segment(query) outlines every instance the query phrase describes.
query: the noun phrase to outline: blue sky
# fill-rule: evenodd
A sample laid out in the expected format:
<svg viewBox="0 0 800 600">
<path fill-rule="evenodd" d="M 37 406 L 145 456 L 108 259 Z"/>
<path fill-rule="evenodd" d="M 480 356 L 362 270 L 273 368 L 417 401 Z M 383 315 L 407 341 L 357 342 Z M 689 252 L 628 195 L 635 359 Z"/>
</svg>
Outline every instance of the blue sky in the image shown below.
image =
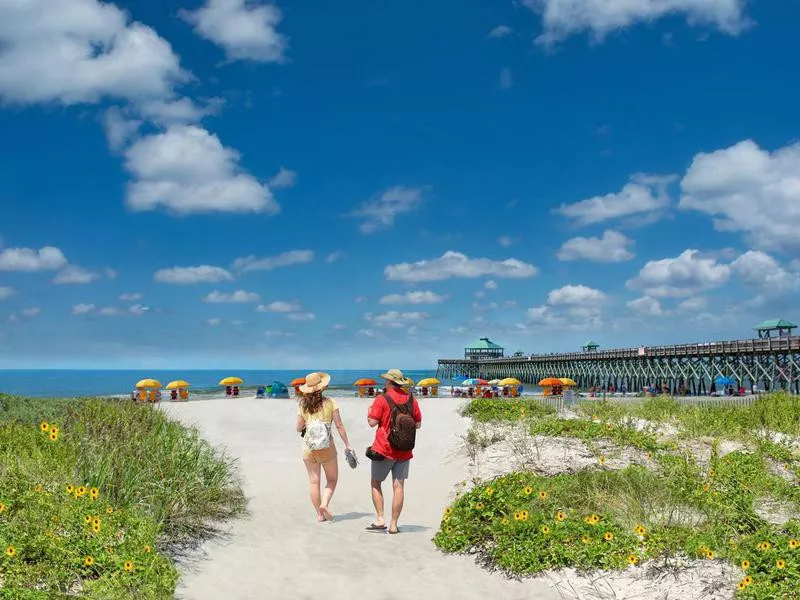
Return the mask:
<svg viewBox="0 0 800 600">
<path fill-rule="evenodd" d="M 95 0 L 0 0 L 0 364 L 10 368 L 44 367 L 283 368 L 427 368 L 485 334 L 513 351 L 570 351 L 591 337 L 605 347 L 747 337 L 753 324 L 768 318 L 800 319 L 793 299 L 800 288 L 800 85 L 795 77 L 800 5 L 730 0 L 606 0 L 452 1 L 325 2 L 208 0 L 183 5 L 151 1 L 101 4 Z"/>
</svg>

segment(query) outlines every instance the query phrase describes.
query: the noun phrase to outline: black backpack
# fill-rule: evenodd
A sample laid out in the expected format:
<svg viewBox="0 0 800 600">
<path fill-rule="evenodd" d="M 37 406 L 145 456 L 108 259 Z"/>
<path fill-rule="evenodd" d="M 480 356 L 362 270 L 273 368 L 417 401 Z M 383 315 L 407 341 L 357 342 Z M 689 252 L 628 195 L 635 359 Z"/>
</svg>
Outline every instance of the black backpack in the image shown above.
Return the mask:
<svg viewBox="0 0 800 600">
<path fill-rule="evenodd" d="M 397 405 L 387 392 L 384 396 L 391 410 L 390 421 L 390 430 L 388 436 L 388 442 L 393 449 L 400 451 L 411 451 L 415 446 L 415 440 L 417 428 L 413 413 L 414 396 L 410 394 L 407 403 Z"/>
</svg>

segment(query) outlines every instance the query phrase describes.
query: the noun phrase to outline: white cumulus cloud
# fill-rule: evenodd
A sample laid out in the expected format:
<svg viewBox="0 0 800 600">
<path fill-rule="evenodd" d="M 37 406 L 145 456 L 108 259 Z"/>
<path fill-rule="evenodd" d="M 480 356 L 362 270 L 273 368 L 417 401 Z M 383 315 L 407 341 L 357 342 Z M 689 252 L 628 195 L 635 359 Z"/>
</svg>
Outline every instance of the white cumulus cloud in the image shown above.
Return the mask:
<svg viewBox="0 0 800 600">
<path fill-rule="evenodd" d="M 291 312 L 286 315 L 287 319 L 295 321 L 306 321 L 315 320 L 315 315 L 311 312 Z"/>
<path fill-rule="evenodd" d="M 595 306 L 602 303 L 606 297 L 605 293 L 599 290 L 582 285 L 567 285 L 549 292 L 547 299 L 547 303 L 552 306 L 568 305 L 577 306 Z"/>
<path fill-rule="evenodd" d="M 557 258 L 562 261 L 587 260 L 597 262 L 620 262 L 634 259 L 634 253 L 629 249 L 635 244 L 633 240 L 614 230 L 605 230 L 601 237 L 575 237 L 568 240 L 563 244 L 557 253 Z"/>
<path fill-rule="evenodd" d="M 562 204 L 553 212 L 573 220 L 579 225 L 588 225 L 625 217 L 634 218 L 642 222 L 648 222 L 668 207 L 671 201 L 666 189 L 667 185 L 677 178 L 673 176 L 662 176 L 638 174 L 631 177 L 631 181 L 625 185 L 620 192 L 593 197 L 569 204 Z"/>
<path fill-rule="evenodd" d="M 304 264 L 313 261 L 315 253 L 311 250 L 290 250 L 274 256 L 259 258 L 253 255 L 245 257 L 237 258 L 232 265 L 232 269 L 237 272 L 242 273 L 265 270 L 266 271 L 272 270 L 281 267 L 285 267 L 297 264 Z"/>
<path fill-rule="evenodd" d="M 269 180 L 269 186 L 276 189 L 293 187 L 297 181 L 297 174 L 295 171 L 281 167 L 278 173 Z"/>
<path fill-rule="evenodd" d="M 88 284 L 100 278 L 100 274 L 75 265 L 68 265 L 55 276 L 52 281 L 55 284 Z"/>
<path fill-rule="evenodd" d="M 637 299 L 627 302 L 627 306 L 638 315 L 645 316 L 661 316 L 665 314 L 660 302 L 656 299 L 648 296 L 644 296 Z"/>
<path fill-rule="evenodd" d="M 421 205 L 423 200 L 423 189 L 401 186 L 395 186 L 385 191 L 377 197 L 365 203 L 353 212 L 352 216 L 365 219 L 359 228 L 362 233 L 367 234 L 392 227 L 398 215 L 408 213 L 418 209 Z"/>
<path fill-rule="evenodd" d="M 261 62 L 283 62 L 288 43 L 288 38 L 276 30 L 282 19 L 281 11 L 276 5 L 255 0 L 206 0 L 205 4 L 196 11 L 181 11 L 181 16 L 194 26 L 197 34 L 223 48 L 229 60 L 249 60 Z"/>
<path fill-rule="evenodd" d="M 487 276 L 502 278 L 527 278 L 536 275 L 538 270 L 535 266 L 513 258 L 500 261 L 484 258 L 470 258 L 460 252 L 448 251 L 438 258 L 430 260 L 424 260 L 411 263 L 402 263 L 386 266 L 384 270 L 385 277 L 389 280 L 412 282 L 419 282 L 440 281 L 456 277 L 461 278 L 475 278 Z"/>
<path fill-rule="evenodd" d="M 237 290 L 230 293 L 226 293 L 215 290 L 205 296 L 202 300 L 208 303 L 250 303 L 260 301 L 260 296 L 253 292 L 249 292 L 245 290 Z"/>
<path fill-rule="evenodd" d="M 726 34 L 737 35 L 749 26 L 751 21 L 744 15 L 745 0 L 740 0 L 523 0 L 523 4 L 542 15 L 543 31 L 536 41 L 540 44 L 548 46 L 572 35 L 588 32 L 595 41 L 601 41 L 610 33 L 641 23 L 649 23 L 670 16 L 681 16 L 692 26 L 711 26 Z"/>
<path fill-rule="evenodd" d="M 301 305 L 295 301 L 286 302 L 288 301 L 274 301 L 264 305 L 259 305 L 256 310 L 260 312 L 268 312 L 289 313 L 301 311 Z"/>
<path fill-rule="evenodd" d="M 657 298 L 690 296 L 702 291 L 719 287 L 725 284 L 730 279 L 731 269 L 729 265 L 720 263 L 713 257 L 704 257 L 696 249 L 687 249 L 677 257 L 648 261 L 640 271 L 637 276 L 629 280 L 626 284 L 629 289 L 642 291 L 645 295 Z"/>
<path fill-rule="evenodd" d="M 682 196 L 678 206 L 683 209 L 699 211 L 712 217 L 716 230 L 742 233 L 750 245 L 765 250 L 779 250 L 798 256 L 800 249 L 800 143 L 794 143 L 770 152 L 760 148 L 753 140 L 745 140 L 725 149 L 696 155 L 681 182 Z"/>
<path fill-rule="evenodd" d="M 156 272 L 154 277 L 155 281 L 162 283 L 179 284 L 214 283 L 234 280 L 233 275 L 226 270 L 217 266 L 201 265 L 190 267 L 177 267 L 162 269 Z"/>
<path fill-rule="evenodd" d="M 72 306 L 72 315 L 83 315 L 88 314 L 94 311 L 96 307 L 95 304 L 82 303 Z"/>
<path fill-rule="evenodd" d="M 379 300 L 379 304 L 400 305 L 436 304 L 443 302 L 447 299 L 447 296 L 437 294 L 431 291 L 409 291 L 403 294 L 392 294 L 384 296 Z"/>
<path fill-rule="evenodd" d="M 268 188 L 239 166 L 240 153 L 223 145 L 217 136 L 198 126 L 174 125 L 163 132 L 139 138 L 125 152 L 125 167 L 135 178 L 128 186 L 126 201 L 130 209 L 137 211 L 157 210 L 160 206 L 177 215 L 218 212 L 277 214 L 281 210 Z"/>
<path fill-rule="evenodd" d="M 409 326 L 410 323 L 418 322 L 430 318 L 429 313 L 417 311 L 403 312 L 393 310 L 383 313 L 376 314 L 372 313 L 365 313 L 363 318 L 377 326 L 393 328 L 400 328 Z"/>
<path fill-rule="evenodd" d="M 181 69 L 178 56 L 173 52 L 170 44 L 149 27 L 129 19 L 128 15 L 112 3 L 102 3 L 96 0 L 2 0 L 0 11 L 0 99 L 17 103 L 58 102 L 66 105 L 100 101 L 106 97 L 136 101 L 149 98 L 170 96 L 174 86 L 187 80 L 189 75 Z"/>
<path fill-rule="evenodd" d="M 504 25 L 500 25 L 495 27 L 487 34 L 487 38 L 492 39 L 497 39 L 505 37 L 513 33 L 513 29 L 511 27 Z"/>
<path fill-rule="evenodd" d="M 6 248 L 0 252 L 0 271 L 12 271 L 31 272 L 47 270 L 57 270 L 67 265 L 67 260 L 63 254 L 58 248 L 50 246 L 46 246 L 38 250 L 27 248 Z"/>
</svg>

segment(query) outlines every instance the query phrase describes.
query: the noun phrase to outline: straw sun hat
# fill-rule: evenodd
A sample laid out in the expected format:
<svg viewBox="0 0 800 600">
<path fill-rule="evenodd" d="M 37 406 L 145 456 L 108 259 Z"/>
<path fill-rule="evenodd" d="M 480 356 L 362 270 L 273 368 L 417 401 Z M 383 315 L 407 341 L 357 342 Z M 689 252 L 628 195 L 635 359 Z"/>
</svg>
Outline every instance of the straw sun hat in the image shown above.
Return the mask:
<svg viewBox="0 0 800 600">
<path fill-rule="evenodd" d="M 404 376 L 401 370 L 397 369 L 390 369 L 385 373 L 380 375 L 380 377 L 391 382 L 395 383 L 400 386 L 410 385 L 412 381 Z"/>
<path fill-rule="evenodd" d="M 305 384 L 300 386 L 299 387 L 300 392 L 304 394 L 308 394 L 326 389 L 330 383 L 331 377 L 329 374 L 322 372 L 314 372 L 308 374 L 305 379 Z"/>
</svg>

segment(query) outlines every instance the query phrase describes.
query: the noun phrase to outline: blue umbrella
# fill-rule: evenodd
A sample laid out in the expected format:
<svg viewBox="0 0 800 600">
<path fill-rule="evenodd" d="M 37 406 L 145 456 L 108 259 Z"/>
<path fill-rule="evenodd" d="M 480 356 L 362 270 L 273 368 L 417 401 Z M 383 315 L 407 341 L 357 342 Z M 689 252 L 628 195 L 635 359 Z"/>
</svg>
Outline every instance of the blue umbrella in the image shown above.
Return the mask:
<svg viewBox="0 0 800 600">
<path fill-rule="evenodd" d="M 736 384 L 734 379 L 730 377 L 721 376 L 717 378 L 716 377 L 715 383 L 718 385 L 732 385 Z"/>
</svg>

